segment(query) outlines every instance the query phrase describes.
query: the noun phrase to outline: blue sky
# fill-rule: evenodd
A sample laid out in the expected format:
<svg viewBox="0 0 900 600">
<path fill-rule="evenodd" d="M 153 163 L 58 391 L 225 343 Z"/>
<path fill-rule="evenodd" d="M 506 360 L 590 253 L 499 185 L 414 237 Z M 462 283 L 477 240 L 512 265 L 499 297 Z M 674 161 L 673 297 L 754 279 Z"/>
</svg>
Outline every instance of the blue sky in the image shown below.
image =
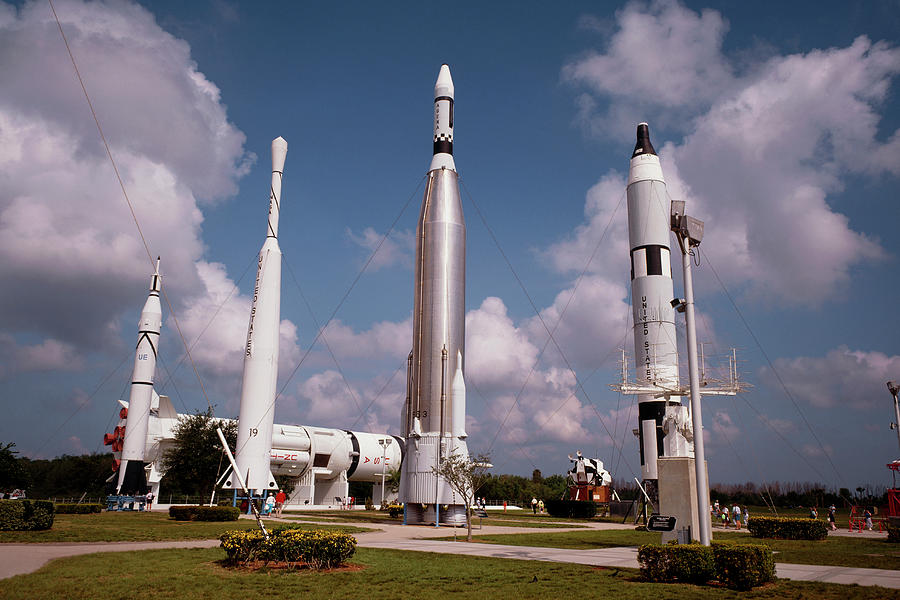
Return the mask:
<svg viewBox="0 0 900 600">
<path fill-rule="evenodd" d="M 819 481 L 839 487 L 891 483 L 885 464 L 899 455 L 885 380 L 900 379 L 898 236 L 900 6 L 897 2 L 772 4 L 766 11 L 740 2 L 547 3 L 375 3 L 91 2 L 57 0 L 56 6 L 153 256 L 162 254 L 164 282 L 184 336 L 196 344 L 192 355 L 218 415 L 235 416 L 255 257 L 263 240 L 272 138 L 288 139 L 280 242 L 284 253 L 280 398 L 275 421 L 366 430 L 398 431 L 412 304 L 412 238 L 431 150 L 432 88 L 441 62 L 450 63 L 456 88 L 455 156 L 464 187 L 468 231 L 467 370 L 470 449 L 491 452 L 498 472 L 561 474 L 575 449 L 598 455 L 622 479 L 639 473 L 633 400 L 608 390 L 617 379 L 618 347 L 631 348 L 624 186 L 636 122 L 647 120 L 672 194 L 708 225 L 694 277 L 701 333 L 710 362 L 737 346 L 742 378 L 754 387 L 737 399 L 706 398 L 703 410 L 711 481 Z M 149 265 L 47 5 L 40 2 L 0 6 L 0 276 L 0 400 L 5 411 L 0 436 L 34 457 L 96 450 L 127 386 L 137 318 L 149 281 Z M 196 376 L 179 362 L 185 350 L 166 307 L 158 388 L 183 412 L 206 407 Z M 293 377 L 288 378 L 397 216 L 399 221 L 324 333 Z M 535 308 L 551 328 L 566 309 L 555 337 L 566 357 L 549 347 Z"/>
</svg>

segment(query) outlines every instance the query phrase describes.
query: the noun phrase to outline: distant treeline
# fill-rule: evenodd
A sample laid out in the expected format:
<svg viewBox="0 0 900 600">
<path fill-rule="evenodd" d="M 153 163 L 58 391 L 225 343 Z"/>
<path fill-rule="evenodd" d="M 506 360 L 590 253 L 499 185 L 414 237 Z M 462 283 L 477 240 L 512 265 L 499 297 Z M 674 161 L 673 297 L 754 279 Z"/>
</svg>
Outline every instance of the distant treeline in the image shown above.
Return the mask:
<svg viewBox="0 0 900 600">
<path fill-rule="evenodd" d="M 887 503 L 887 494 L 885 486 L 873 486 L 859 487 L 853 490 L 846 488 L 827 488 L 820 483 L 808 482 L 781 482 L 777 481 L 758 484 L 751 482 L 735 484 L 712 483 L 710 487 L 710 501 L 715 502 L 745 505 L 773 505 L 777 507 L 805 507 L 814 506 L 821 507 L 833 504 L 840 507 L 856 504 L 882 505 Z M 640 493 L 635 482 L 614 479 L 613 484 L 622 500 L 634 500 Z"/>
<path fill-rule="evenodd" d="M 25 489 L 29 498 L 77 498 L 86 492 L 88 497 L 99 497 L 103 495 L 106 485 L 105 480 L 114 473 L 111 471 L 112 454 L 87 454 L 79 456 L 64 455 L 51 459 L 32 459 L 17 456 L 14 446 L 3 443 L 0 447 L 0 492 L 8 493 L 15 489 Z"/>
</svg>

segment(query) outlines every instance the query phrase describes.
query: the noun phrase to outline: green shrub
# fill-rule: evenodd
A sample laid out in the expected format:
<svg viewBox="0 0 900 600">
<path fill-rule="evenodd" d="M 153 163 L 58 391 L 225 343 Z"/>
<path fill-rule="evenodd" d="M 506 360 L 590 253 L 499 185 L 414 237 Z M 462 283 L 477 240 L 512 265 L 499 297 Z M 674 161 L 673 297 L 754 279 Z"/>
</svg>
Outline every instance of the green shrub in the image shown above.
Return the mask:
<svg viewBox="0 0 900 600">
<path fill-rule="evenodd" d="M 665 545 L 651 544 L 640 546 L 638 554 L 641 575 L 644 580 L 654 582 L 672 582 L 702 584 L 714 579 L 733 589 L 746 590 L 775 580 L 775 566 L 773 554 L 767 546 L 748 544 L 715 544 L 711 547 L 695 544 L 679 545 L 671 544 Z"/>
<path fill-rule="evenodd" d="M 174 519 L 181 521 L 234 521 L 238 519 L 240 511 L 237 507 L 207 506 L 170 506 L 169 511 L 169 516 Z"/>
<path fill-rule="evenodd" d="M 597 510 L 597 506 L 593 502 L 585 501 L 563 500 L 546 500 L 545 504 L 548 514 L 554 517 L 559 518 L 589 519 L 595 517 Z"/>
<path fill-rule="evenodd" d="M 173 505 L 169 507 L 169 517 L 179 521 L 188 521 L 193 520 L 194 509 L 197 507 L 191 506 L 181 506 Z"/>
<path fill-rule="evenodd" d="M 800 540 L 821 540 L 827 538 L 827 528 L 826 521 L 806 518 L 764 517 L 755 516 L 749 519 L 747 527 L 751 535 L 758 538 L 770 538 Z"/>
<path fill-rule="evenodd" d="M 900 527 L 892 525 L 888 525 L 887 530 L 888 535 L 887 538 L 887 542 L 892 543 L 900 543 Z"/>
<path fill-rule="evenodd" d="M 775 565 L 773 553 L 767 546 L 756 544 L 713 544 L 712 548 L 714 555 L 716 576 L 719 581 L 730 588 L 745 591 L 755 587 L 775 580 Z"/>
<path fill-rule="evenodd" d="M 274 530 L 267 542 L 260 530 L 228 531 L 220 536 L 221 547 L 226 551 L 230 564 L 240 564 L 256 560 L 301 563 L 313 569 L 331 568 L 344 564 L 355 553 L 356 539 L 349 534 L 317 530 L 309 531 L 286 527 Z"/>
<path fill-rule="evenodd" d="M 84 514 L 99 513 L 103 510 L 103 505 L 94 503 L 85 503 L 81 504 L 69 503 L 60 503 L 55 505 L 55 514 Z"/>
<path fill-rule="evenodd" d="M 697 544 L 677 545 L 672 544 L 664 545 L 649 544 L 639 547 L 638 557 L 641 575 L 645 580 L 655 582 L 675 582 L 699 584 L 703 584 L 715 578 L 715 565 L 713 551 L 710 547 Z"/>
<path fill-rule="evenodd" d="M 236 507 L 223 507 L 216 506 L 212 507 L 196 507 L 194 520 L 201 521 L 234 521 L 238 520 L 240 513 L 240 509 Z"/>
<path fill-rule="evenodd" d="M 0 500 L 0 530 L 10 531 L 45 530 L 52 527 L 54 519 L 54 505 L 51 501 L 22 499 L 24 500 Z"/>
</svg>

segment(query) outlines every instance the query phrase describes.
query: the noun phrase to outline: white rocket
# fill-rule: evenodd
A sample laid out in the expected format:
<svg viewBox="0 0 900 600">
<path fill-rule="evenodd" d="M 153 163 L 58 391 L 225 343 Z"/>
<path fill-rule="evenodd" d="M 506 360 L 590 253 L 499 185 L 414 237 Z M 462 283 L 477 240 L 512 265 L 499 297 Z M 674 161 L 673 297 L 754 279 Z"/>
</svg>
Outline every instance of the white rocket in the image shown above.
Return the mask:
<svg viewBox="0 0 900 600">
<path fill-rule="evenodd" d="M 155 272 L 152 277 L 149 294 L 141 313 L 135 356 L 129 402 L 127 411 L 128 417 L 124 439 L 116 489 L 117 494 L 144 494 L 147 490 L 144 453 L 148 427 L 159 343 L 162 316 L 159 296 L 161 288 L 158 258 Z"/>
<path fill-rule="evenodd" d="M 454 88 L 449 68 L 446 64 L 441 67 L 434 91 L 434 122 L 433 155 L 417 227 L 412 351 L 408 363 L 407 396 L 402 417 L 407 450 L 401 474 L 400 500 L 406 503 L 406 523 L 439 522 L 457 525 L 465 522 L 465 499 L 458 497 L 446 482 L 434 473 L 444 459 L 452 454 L 468 457 L 465 428 L 465 384 L 464 380 L 465 332 L 465 254 L 466 232 L 458 186 L 458 177 L 453 157 L 453 118 Z"/>
<path fill-rule="evenodd" d="M 257 275 L 253 296 L 245 353 L 235 461 L 248 490 L 258 494 L 278 487 L 270 468 L 279 347 L 281 261 L 282 255 L 277 241 L 281 198 L 281 185 L 288 142 L 279 137 L 272 141 L 272 175 L 266 239 L 259 254 Z M 233 472 L 226 479 L 224 488 L 239 489 L 240 485 Z"/>
<path fill-rule="evenodd" d="M 658 480 L 657 458 L 661 456 L 691 456 L 693 451 L 687 407 L 681 405 L 679 377 L 670 245 L 670 206 L 659 158 L 650 141 L 648 123 L 640 123 L 637 128 L 637 141 L 630 163 L 627 191 L 628 222 L 630 247 L 635 356 L 637 382 L 658 389 L 659 394 L 639 394 L 639 432 L 642 479 L 648 481 Z"/>
</svg>

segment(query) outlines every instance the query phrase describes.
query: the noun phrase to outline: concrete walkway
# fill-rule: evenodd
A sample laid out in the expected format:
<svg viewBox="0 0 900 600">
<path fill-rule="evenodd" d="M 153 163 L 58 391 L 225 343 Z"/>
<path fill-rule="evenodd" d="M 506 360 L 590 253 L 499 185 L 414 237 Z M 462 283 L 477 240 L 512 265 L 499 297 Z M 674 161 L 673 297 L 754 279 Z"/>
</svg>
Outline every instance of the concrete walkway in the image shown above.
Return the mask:
<svg viewBox="0 0 900 600">
<path fill-rule="evenodd" d="M 359 547 L 469 555 L 521 560 L 532 560 L 637 569 L 637 547 L 621 547 L 605 549 L 580 550 L 444 541 L 429 538 L 453 536 L 453 529 L 448 527 L 407 526 L 386 524 L 374 524 L 379 530 L 355 534 Z M 0 544 L 0 579 L 35 571 L 53 559 L 98 552 L 117 552 L 169 548 L 207 548 L 218 547 L 218 540 L 200 540 L 196 541 L 85 543 Z M 776 563 L 777 577 L 796 580 L 869 586 L 876 585 L 900 590 L 900 571 L 888 570 Z M 523 533 L 550 533 L 582 530 L 586 528 L 545 528 L 486 526 L 472 534 Z M 633 525 L 624 525 L 609 523 L 590 523 L 590 529 L 632 529 Z M 456 529 L 459 539 L 465 539 L 465 530 Z M 299 522 L 295 519 L 277 519 L 277 521 Z"/>
</svg>

